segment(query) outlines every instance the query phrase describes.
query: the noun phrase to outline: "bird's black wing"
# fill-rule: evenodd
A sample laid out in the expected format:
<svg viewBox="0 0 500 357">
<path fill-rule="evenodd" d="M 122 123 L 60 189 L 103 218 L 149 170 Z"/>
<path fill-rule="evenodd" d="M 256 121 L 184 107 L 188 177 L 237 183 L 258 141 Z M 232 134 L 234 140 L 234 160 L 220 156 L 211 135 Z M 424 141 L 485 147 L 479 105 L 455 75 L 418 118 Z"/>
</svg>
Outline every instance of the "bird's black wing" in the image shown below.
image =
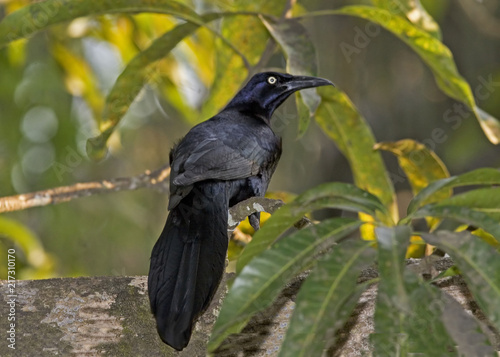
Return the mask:
<svg viewBox="0 0 500 357">
<path fill-rule="evenodd" d="M 214 120 L 194 128 L 173 150 L 172 161 L 171 183 L 172 187 L 169 208 L 175 207 L 182 198 L 189 193 L 192 185 L 200 181 L 213 179 L 226 181 L 240 179 L 258 175 L 267 162 L 273 160 L 273 155 L 280 143 L 279 139 L 275 136 L 271 129 L 267 127 L 256 128 L 250 125 L 241 125 L 241 123 Z M 265 140 L 268 135 L 272 140 Z"/>
</svg>

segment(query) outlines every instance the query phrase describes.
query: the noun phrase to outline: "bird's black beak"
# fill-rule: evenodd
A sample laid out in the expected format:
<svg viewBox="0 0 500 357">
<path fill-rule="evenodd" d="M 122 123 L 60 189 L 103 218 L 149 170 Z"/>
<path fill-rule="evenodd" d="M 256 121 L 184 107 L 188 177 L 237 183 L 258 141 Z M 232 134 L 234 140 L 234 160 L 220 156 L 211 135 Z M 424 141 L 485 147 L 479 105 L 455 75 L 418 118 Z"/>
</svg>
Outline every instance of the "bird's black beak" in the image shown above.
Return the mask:
<svg viewBox="0 0 500 357">
<path fill-rule="evenodd" d="M 292 92 L 303 89 L 322 86 L 330 85 L 335 86 L 331 81 L 322 78 L 309 76 L 295 76 L 289 81 L 283 83 L 283 86 L 287 88 L 287 92 Z"/>
</svg>

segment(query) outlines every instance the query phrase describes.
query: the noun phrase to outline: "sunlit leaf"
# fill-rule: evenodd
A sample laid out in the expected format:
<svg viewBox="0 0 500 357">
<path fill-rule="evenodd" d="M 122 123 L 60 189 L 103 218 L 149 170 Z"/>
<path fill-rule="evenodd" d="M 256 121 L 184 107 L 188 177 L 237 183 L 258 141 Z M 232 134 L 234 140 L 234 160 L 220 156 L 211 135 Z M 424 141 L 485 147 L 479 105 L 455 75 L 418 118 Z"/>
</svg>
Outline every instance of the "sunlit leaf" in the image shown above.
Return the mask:
<svg viewBox="0 0 500 357">
<path fill-rule="evenodd" d="M 425 242 L 423 241 L 421 237 L 417 236 L 413 235 L 410 240 L 411 244 L 408 247 L 406 253 L 406 259 L 413 258 L 421 258 L 425 256 L 426 246 Z"/>
<path fill-rule="evenodd" d="M 333 87 L 321 87 L 318 91 L 322 97 L 322 101 L 316 113 L 316 121 L 325 133 L 332 138 L 349 162 L 353 175 L 355 184 L 359 187 L 378 197 L 391 213 L 384 222 L 390 226 L 392 220 L 397 221 L 398 216 L 395 200 L 394 188 L 386 170 L 384 163 L 379 152 L 373 150 L 375 143 L 373 134 L 365 120 L 356 109 L 346 94 Z"/>
<path fill-rule="evenodd" d="M 124 62 L 128 62 L 138 53 L 137 41 L 134 35 L 134 27 L 137 26 L 137 22 L 138 18 L 148 16 L 151 21 L 151 16 L 155 15 L 162 18 L 164 23 L 172 27 L 176 19 L 167 19 L 165 15 L 149 14 L 143 14 L 140 16 L 134 16 L 133 21 L 129 18 L 121 17 L 114 18 L 103 16 L 98 18 L 99 24 L 99 32 L 97 32 L 96 36 L 105 40 L 114 45 L 119 52 L 121 57 Z M 91 18 L 86 18 L 89 23 L 93 22 Z M 75 21 L 82 21 L 81 17 Z"/>
<path fill-rule="evenodd" d="M 24 255 L 29 268 L 25 269 L 25 271 L 17 272 L 17 279 L 49 278 L 54 276 L 54 267 L 55 263 L 53 258 L 47 253 L 38 237 L 30 230 L 17 221 L 0 216 L 0 236 L 5 237 L 14 244 L 14 247 L 19 248 L 15 255 L 19 257 Z M 5 251 L 5 256 L 8 254 Z"/>
<path fill-rule="evenodd" d="M 409 21 L 418 27 L 427 32 L 437 39 L 441 39 L 441 32 L 439 26 L 431 16 L 427 12 L 419 0 L 371 0 L 378 7 L 387 10 L 393 14 L 405 16 Z"/>
<path fill-rule="evenodd" d="M 65 82 L 68 92 L 75 96 L 80 96 L 84 98 L 93 112 L 94 117 L 99 117 L 104 105 L 103 95 L 99 87 L 98 82 L 91 68 L 85 59 L 71 52 L 68 48 L 57 43 L 54 43 L 52 50 L 53 55 L 60 65 L 65 70 L 66 74 Z"/>
<path fill-rule="evenodd" d="M 399 165 L 407 177 L 414 195 L 418 194 L 421 190 L 428 186 L 431 182 L 441 179 L 449 177 L 449 173 L 445 165 L 435 153 L 422 144 L 410 139 L 406 139 L 395 142 L 384 142 L 375 144 L 375 148 L 391 152 L 397 157 Z M 428 203 L 446 198 L 452 194 L 452 190 L 442 190 L 429 197 L 424 203 Z M 426 221 L 432 230 L 440 221 L 430 218 Z"/>
<path fill-rule="evenodd" d="M 400 166 L 406 175 L 412 188 L 413 194 L 416 195 L 433 181 L 449 177 L 449 173 L 446 167 L 439 157 L 431 150 L 428 149 L 425 145 L 410 139 L 405 139 L 394 142 L 382 142 L 375 145 L 376 149 L 388 151 L 394 154 L 397 158 Z M 424 204 L 451 196 L 451 190 L 446 191 L 439 191 L 439 193 L 429 198 Z"/>
<path fill-rule="evenodd" d="M 208 351 L 214 351 L 228 334 L 240 332 L 252 315 L 270 305 L 277 296 L 289 279 L 301 271 L 318 253 L 320 249 L 324 249 L 357 229 L 361 223 L 357 220 L 344 218 L 338 218 L 326 221 L 299 231 L 277 243 L 269 249 L 254 258 L 241 272 L 236 278 L 229 291 L 221 308 L 220 313 L 212 331 L 211 340 L 208 346 Z"/>
<path fill-rule="evenodd" d="M 347 6 L 337 10 L 326 10 L 316 13 L 311 13 L 306 16 L 313 16 L 333 14 L 342 15 L 347 15 L 359 17 L 380 25 L 395 35 L 411 47 L 422 59 L 429 67 L 433 73 L 439 87 L 450 97 L 464 103 L 473 111 L 483 130 L 490 141 L 495 144 L 500 143 L 500 122 L 477 107 L 470 86 L 458 72 L 451 52 L 444 44 L 427 32 L 417 27 L 405 19 L 386 10 L 374 7 L 364 6 Z"/>
<path fill-rule="evenodd" d="M 287 61 L 286 72 L 296 75 L 302 75 L 317 76 L 317 63 L 316 50 L 305 28 L 296 19 L 286 19 L 276 22 L 260 18 L 273 37 L 278 43 L 282 49 Z M 307 130 L 310 120 L 314 115 L 318 107 L 321 100 L 315 88 L 310 88 L 296 93 L 296 103 L 298 108 L 299 118 L 299 136 L 303 135 Z"/>
<path fill-rule="evenodd" d="M 479 239 L 466 231 L 457 233 L 445 231 L 440 231 L 433 234 L 426 234 L 422 235 L 426 241 L 438 247 L 450 255 L 462 274 L 466 282 L 468 287 L 482 311 L 493 325 L 498 329 L 500 328 L 500 292 L 500 255 L 498 251 L 485 242 Z"/>
<path fill-rule="evenodd" d="M 480 228 L 473 230 L 471 233 L 476 236 L 477 236 L 487 243 L 496 248 L 496 249 L 500 249 L 500 238 L 496 239 L 493 235 L 481 228 Z"/>
<path fill-rule="evenodd" d="M 378 198 L 365 191 L 346 183 L 333 182 L 321 185 L 314 188 L 297 197 L 297 199 L 291 203 L 280 207 L 254 236 L 251 242 L 247 245 L 239 259 L 237 265 L 237 271 L 241 271 L 246 264 L 253 258 L 271 246 L 274 241 L 305 214 L 323 208 L 335 208 L 358 212 L 363 212 L 379 220 L 388 215 L 387 211 Z"/>
<path fill-rule="evenodd" d="M 141 52 L 132 59 L 118 78 L 106 99 L 106 102 L 99 128 L 102 133 L 97 137 L 90 139 L 87 144 L 87 152 L 89 156 L 95 159 L 102 159 L 106 153 L 106 142 L 120 121 L 128 110 L 131 104 L 142 89 L 145 83 L 155 74 L 153 64 L 164 57 L 182 40 L 196 31 L 200 26 L 193 23 L 186 23 L 176 27 L 159 38 L 154 41 L 149 47 Z M 212 21 L 220 16 L 217 14 L 210 14 L 203 17 L 203 21 Z"/>
<path fill-rule="evenodd" d="M 216 42 L 216 67 L 214 79 L 209 96 L 203 106 L 200 121 L 216 114 L 235 94 L 248 76 L 250 67 L 256 65 L 260 60 L 270 38 L 268 31 L 257 17 L 245 17 L 243 22 L 241 17 L 225 17 L 222 23 L 221 34 L 227 44 L 219 38 Z M 284 11 L 286 0 L 269 1 L 263 0 L 254 1 L 236 0 L 231 3 L 231 10 L 235 12 L 251 11 L 269 15 L 279 16 Z M 239 54 L 227 46 L 228 42 L 237 48 Z"/>
<path fill-rule="evenodd" d="M 371 244 L 361 241 L 349 241 L 344 243 L 317 264 L 298 293 L 293 315 L 284 341 L 279 356 L 320 356 L 322 352 L 334 343 L 334 332 L 344 325 L 354 309 L 363 290 L 357 286 L 356 280 L 361 270 L 371 263 L 374 250 L 369 248 Z M 343 251 L 340 255 L 338 250 Z"/>
<path fill-rule="evenodd" d="M 475 185 L 496 185 L 500 184 L 500 170 L 489 168 L 482 168 L 465 173 L 461 175 L 451 177 L 433 182 L 427 187 L 420 191 L 413 199 L 410 203 L 408 209 L 409 214 L 413 212 L 424 204 L 432 196 L 439 190 L 447 190 L 451 188 L 456 187 Z"/>
<path fill-rule="evenodd" d="M 100 1 L 86 0 L 73 0 L 69 3 L 61 0 L 47 0 L 39 2 L 34 2 L 6 16 L 0 23 L 0 47 L 1 47 L 14 40 L 28 36 L 51 25 L 84 16 L 118 13 L 154 12 L 168 14 L 176 16 L 198 24 L 204 23 L 200 17 L 191 9 L 187 6 L 179 2 L 170 0 L 156 0 L 152 1 L 130 0 L 115 0 L 111 1 L 107 0 Z"/>
</svg>

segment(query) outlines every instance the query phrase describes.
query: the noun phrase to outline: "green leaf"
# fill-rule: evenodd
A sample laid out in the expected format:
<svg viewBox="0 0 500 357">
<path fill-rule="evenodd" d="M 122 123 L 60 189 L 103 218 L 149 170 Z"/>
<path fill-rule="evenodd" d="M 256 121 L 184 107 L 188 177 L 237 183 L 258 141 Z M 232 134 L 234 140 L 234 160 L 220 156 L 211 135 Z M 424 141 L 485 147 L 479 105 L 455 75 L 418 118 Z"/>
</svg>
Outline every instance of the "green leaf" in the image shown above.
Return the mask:
<svg viewBox="0 0 500 357">
<path fill-rule="evenodd" d="M 302 75 L 317 76 L 317 61 L 316 50 L 305 28 L 296 19 L 285 19 L 278 21 L 265 20 L 262 16 L 261 20 L 270 33 L 280 46 L 284 54 L 287 61 L 287 72 L 296 75 Z M 307 130 L 310 120 L 314 115 L 320 103 L 321 99 L 315 88 L 309 88 L 296 93 L 296 100 L 299 116 L 299 136 L 303 135 Z"/>
<path fill-rule="evenodd" d="M 477 107 L 470 86 L 458 72 L 451 52 L 444 44 L 427 32 L 420 29 L 405 19 L 386 10 L 373 7 L 363 6 L 348 6 L 337 10 L 332 10 L 322 11 L 318 13 L 311 13 L 307 16 L 333 14 L 348 15 L 362 18 L 380 25 L 395 35 L 411 47 L 422 59 L 429 67 L 433 73 L 439 87 L 450 97 L 464 103 L 473 111 L 483 130 L 490 141 L 495 144 L 500 143 L 500 122 Z"/>
<path fill-rule="evenodd" d="M 100 123 L 100 128 L 101 134 L 94 138 L 89 139 L 87 143 L 87 152 L 90 157 L 96 160 L 102 159 L 106 154 L 106 145 L 107 141 L 120 121 L 123 117 L 136 97 L 150 78 L 152 72 L 154 72 L 153 66 L 155 62 L 165 57 L 180 42 L 185 38 L 193 34 L 200 26 L 193 23 L 186 23 L 176 27 L 155 40 L 149 47 L 138 54 L 129 62 L 124 70 L 117 79 L 113 87 L 107 97 L 102 119 Z M 220 14 L 208 14 L 201 17 L 202 21 L 207 22 L 213 21 L 221 16 Z"/>
<path fill-rule="evenodd" d="M 254 258 L 241 272 L 236 278 L 229 291 L 221 308 L 219 316 L 213 328 L 208 350 L 213 352 L 228 334 L 239 332 L 254 314 L 270 305 L 280 292 L 289 279 L 293 277 L 312 261 L 319 251 L 332 245 L 339 240 L 359 228 L 361 222 L 355 219 L 335 218 L 299 231 L 275 244 L 269 249 Z"/>
<path fill-rule="evenodd" d="M 483 168 L 481 169 L 477 169 L 458 176 L 454 176 L 446 179 L 438 180 L 432 183 L 427 187 L 420 191 L 411 201 L 408 208 L 408 214 L 410 214 L 427 202 L 431 196 L 435 195 L 439 190 L 447 190 L 454 187 L 457 187 L 473 185 L 495 185 L 500 184 L 500 170 L 489 168 Z"/>
<path fill-rule="evenodd" d="M 378 197 L 385 206 L 390 211 L 390 215 L 384 222 L 390 226 L 392 220 L 397 221 L 397 211 L 394 188 L 387 172 L 380 153 L 373 150 L 375 143 L 374 136 L 365 120 L 356 109 L 345 93 L 330 87 L 321 87 L 318 91 L 322 97 L 322 101 L 316 113 L 316 121 L 325 133 L 334 140 L 338 147 L 346 157 L 350 164 L 355 184 L 359 187 Z"/>
<path fill-rule="evenodd" d="M 499 221 L 500 221 L 500 187 L 493 187 L 489 188 L 482 188 L 469 191 L 450 197 L 439 202 L 438 205 L 449 206 L 467 207 L 485 213 Z M 500 236 L 496 237 L 500 238 Z"/>
<path fill-rule="evenodd" d="M 493 325 L 498 329 L 500 328 L 500 285 L 500 254 L 492 247 L 487 243 L 479 239 L 466 231 L 457 233 L 445 231 L 440 231 L 433 234 L 423 234 L 422 237 L 429 243 L 438 247 L 449 254 L 460 270 L 466 282 L 468 287 L 482 311 Z"/>
<path fill-rule="evenodd" d="M 379 297 L 382 299 L 390 299 L 391 296 L 397 295 L 400 300 L 402 306 L 408 306 L 405 295 L 403 273 L 405 265 L 405 258 L 406 250 L 411 238 L 411 230 L 409 226 L 398 226 L 396 227 L 377 227 L 375 230 L 378 246 L 378 267 L 381 280 L 379 290 Z M 384 294 L 388 296 L 380 296 L 380 290 L 381 286 Z"/>
<path fill-rule="evenodd" d="M 374 250 L 370 249 L 371 243 L 360 241 L 347 241 L 319 262 L 301 288 L 297 296 L 295 309 L 282 347 L 279 356 L 320 356 L 334 341 L 334 332 L 343 326 L 355 307 L 364 288 L 358 287 L 356 281 L 358 276 L 362 269 L 371 263 Z M 343 251 L 340 255 L 338 250 Z"/>
<path fill-rule="evenodd" d="M 408 350 L 407 332 L 405 328 L 405 323 L 404 316 L 410 309 L 410 299 L 405 284 L 404 274 L 406 250 L 410 241 L 411 233 L 410 227 L 406 226 L 391 227 L 379 227 L 375 229 L 378 245 L 378 266 L 380 279 L 377 296 L 374 318 L 375 328 L 375 333 L 371 335 L 371 339 L 374 344 L 374 356 L 394 356 L 405 355 Z"/>
<path fill-rule="evenodd" d="M 453 205 L 430 204 L 425 206 L 418 210 L 409 217 L 412 219 L 416 218 L 433 217 L 445 218 L 452 219 L 465 224 L 481 228 L 493 235 L 500 242 L 500 222 L 484 212 L 474 210 L 470 208 L 466 207 L 453 206 Z"/>
<path fill-rule="evenodd" d="M 387 215 L 385 207 L 381 203 L 378 198 L 365 191 L 360 189 L 353 185 L 339 182 L 333 182 L 320 185 L 308 191 L 297 197 L 294 201 L 279 208 L 255 235 L 252 240 L 245 248 L 237 263 L 237 271 L 241 271 L 246 264 L 254 257 L 270 247 L 275 241 L 283 233 L 307 213 L 316 210 L 324 208 L 334 208 L 343 209 L 356 212 L 364 212 L 376 218 L 381 216 L 383 217 Z"/>
<path fill-rule="evenodd" d="M 71 20 L 84 16 L 98 15 L 114 13 L 127 13 L 147 12 L 162 13 L 176 16 L 194 23 L 203 24 L 201 18 L 189 7 L 179 2 L 170 0 L 152 0 L 147 2 L 140 0 L 103 0 L 99 1 L 87 0 L 72 0 L 71 2 L 59 0 L 48 0 L 32 3 L 6 16 L 0 23 L 0 48 L 12 41 L 29 36 L 35 32 L 46 28 L 51 25 Z"/>
<path fill-rule="evenodd" d="M 420 302 L 422 309 L 426 309 L 430 304 L 436 312 L 429 317 L 432 318 L 440 313 L 442 322 L 446 329 L 447 335 L 434 327 L 419 330 L 415 336 L 422 336 L 425 340 L 422 341 L 422 345 L 430 348 L 427 355 L 432 355 L 438 351 L 442 350 L 441 356 L 450 354 L 450 350 L 456 350 L 458 356 L 477 356 L 475 357 L 489 356 L 493 357 L 498 356 L 486 335 L 482 332 L 481 328 L 475 318 L 465 311 L 461 305 L 453 298 L 440 291 L 442 297 L 440 302 L 428 304 L 431 299 L 423 297 L 415 300 L 416 303 Z M 442 335 L 446 336 L 449 335 L 454 341 L 443 341 Z M 428 288 L 437 293 L 438 289 L 429 285 Z M 441 340 L 438 344 L 432 345 L 429 341 Z M 432 334 L 421 334 L 422 330 L 427 331 L 432 331 Z M 426 338 L 430 335 L 431 339 Z"/>
<path fill-rule="evenodd" d="M 441 32 L 439 26 L 427 12 L 419 0 L 372 0 L 375 6 L 387 10 L 395 15 L 400 15 L 405 17 L 413 24 L 431 35 L 437 39 L 441 40 Z"/>
<path fill-rule="evenodd" d="M 380 274 L 380 278 L 374 316 L 375 332 L 369 337 L 374 346 L 374 356 L 409 356 L 413 355 L 434 356 L 457 355 L 480 356 L 477 351 L 492 351 L 484 335 L 478 338 L 478 325 L 473 318 L 468 318 L 467 314 L 457 302 L 453 304 L 452 300 L 439 290 L 420 279 L 412 272 L 405 268 L 405 252 L 411 233 L 409 226 L 400 226 L 395 228 L 377 228 L 376 232 L 379 245 L 378 269 Z M 453 323 L 458 320 L 461 322 L 460 327 Z M 460 354 L 463 350 L 473 354 Z M 467 333 L 464 337 L 463 332 Z"/>
<path fill-rule="evenodd" d="M 406 271 L 405 276 L 406 287 L 410 297 L 411 310 L 406 312 L 405 322 L 410 350 L 408 355 L 437 356 L 493 356 L 494 351 L 486 335 L 483 334 L 477 321 L 465 311 L 457 301 L 439 289 L 419 279 L 411 272 Z"/>
</svg>

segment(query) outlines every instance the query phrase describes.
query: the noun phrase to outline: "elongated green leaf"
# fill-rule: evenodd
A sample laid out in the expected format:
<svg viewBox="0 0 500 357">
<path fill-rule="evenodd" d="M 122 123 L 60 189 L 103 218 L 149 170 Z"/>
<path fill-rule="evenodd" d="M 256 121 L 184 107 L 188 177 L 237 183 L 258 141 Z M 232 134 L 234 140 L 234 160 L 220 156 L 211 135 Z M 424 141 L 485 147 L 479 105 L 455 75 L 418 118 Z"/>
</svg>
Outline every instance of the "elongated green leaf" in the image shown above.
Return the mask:
<svg viewBox="0 0 500 357">
<path fill-rule="evenodd" d="M 434 297 L 433 302 L 429 303 L 430 298 L 424 296 L 415 298 L 415 304 L 420 303 L 418 316 L 425 319 L 426 321 L 440 315 L 442 322 L 446 329 L 446 333 L 440 329 L 440 326 L 429 326 L 422 330 L 433 332 L 429 334 L 422 334 L 421 329 L 414 335 L 425 337 L 421 345 L 431 348 L 426 355 L 432 355 L 438 351 L 443 352 L 435 354 L 442 356 L 449 355 L 451 347 L 458 352 L 458 356 L 476 356 L 474 357 L 489 356 L 494 357 L 498 356 L 488 338 L 482 331 L 477 321 L 463 309 L 463 308 L 455 299 L 440 291 L 442 302 L 438 302 Z M 421 311 L 431 310 L 428 307 L 435 311 L 429 318 L 419 312 Z M 431 291 L 438 295 L 437 289 L 430 285 L 425 285 L 429 291 Z M 454 341 L 444 340 L 443 336 L 450 336 Z M 438 340 L 438 344 L 430 344 L 429 340 L 432 342 Z"/>
<path fill-rule="evenodd" d="M 411 234 L 411 230 L 409 226 L 399 226 L 391 228 L 385 227 L 379 227 L 375 229 L 378 245 L 378 267 L 381 280 L 379 290 L 379 299 L 386 300 L 391 298 L 391 296 L 397 295 L 400 300 L 400 305 L 403 307 L 408 305 L 405 295 L 403 273 L 405 265 L 405 259 L 406 249 L 410 241 Z"/>
<path fill-rule="evenodd" d="M 407 332 L 404 325 L 404 316 L 406 311 L 410 311 L 410 303 L 408 293 L 405 287 L 404 275 L 405 259 L 405 253 L 411 237 L 411 229 L 407 226 L 400 226 L 392 228 L 384 227 L 379 227 L 375 229 L 378 245 L 378 264 L 380 279 L 374 317 L 375 329 L 375 333 L 371 335 L 371 340 L 374 344 L 374 356 L 403 356 L 408 349 Z"/>
<path fill-rule="evenodd" d="M 415 26 L 405 19 L 386 10 L 378 8 L 366 6 L 347 6 L 337 10 L 327 10 L 316 13 L 311 13 L 305 16 L 313 16 L 333 14 L 340 15 L 348 15 L 362 18 L 380 25 L 395 35 L 411 47 L 422 59 L 429 67 L 433 73 L 438 85 L 448 96 L 464 103 L 473 111 L 485 134 L 492 143 L 497 144 L 500 142 L 500 122 L 477 107 L 470 86 L 458 72 L 451 52 L 444 44 L 427 32 Z"/>
<path fill-rule="evenodd" d="M 413 273 L 405 268 L 405 252 L 411 233 L 410 227 L 400 226 L 395 228 L 377 228 L 376 233 L 379 245 L 378 267 L 380 275 L 380 279 L 374 317 L 375 331 L 370 337 L 374 347 L 374 356 L 402 356 L 421 355 L 428 356 L 459 355 L 455 353 L 451 353 L 450 349 L 456 349 L 456 345 L 463 344 L 463 341 L 455 341 L 450 337 L 451 332 L 456 332 L 456 326 L 451 326 L 452 331 L 448 327 L 451 311 L 457 316 L 462 316 L 466 313 L 458 306 L 461 311 L 456 311 L 443 303 L 445 300 L 440 291 L 421 280 Z M 466 326 L 478 327 L 473 322 L 463 326 L 466 331 Z M 487 339 L 483 336 L 482 342 Z"/>
<path fill-rule="evenodd" d="M 276 211 L 266 223 L 254 236 L 252 240 L 245 248 L 237 263 L 237 272 L 241 271 L 246 264 L 254 257 L 270 247 L 275 240 L 296 222 L 305 214 L 314 210 L 325 208 L 337 208 L 357 212 L 363 212 L 375 217 L 384 216 L 382 212 L 386 212 L 385 208 L 376 197 L 350 184 L 335 182 L 321 185 L 306 192 L 298 197 L 291 203 L 283 206 Z"/>
<path fill-rule="evenodd" d="M 422 237 L 429 243 L 438 247 L 449 254 L 460 270 L 466 282 L 468 287 L 482 311 L 498 330 L 500 326 L 500 281 L 500 254 L 493 247 L 466 231 L 457 233 L 445 231 L 440 231 L 434 234 L 424 234 Z"/>
<path fill-rule="evenodd" d="M 316 113 L 316 121 L 325 133 L 332 138 L 349 161 L 356 185 L 378 197 L 390 213 L 392 217 L 387 217 L 386 224 L 390 225 L 391 220 L 397 221 L 397 210 L 394 189 L 379 152 L 373 150 L 375 143 L 374 136 L 365 120 L 356 109 L 346 94 L 332 87 L 322 87 L 317 90 L 323 99 Z"/>
<path fill-rule="evenodd" d="M 404 325 L 408 334 L 409 355 L 436 356 L 493 356 L 493 349 L 487 337 L 482 332 L 477 321 L 464 310 L 461 305 L 452 298 L 432 285 L 419 279 L 411 272 L 405 270 L 405 283 L 410 299 L 411 311 L 405 311 Z"/>
<path fill-rule="evenodd" d="M 100 135 L 87 141 L 87 152 L 90 157 L 97 160 L 102 159 L 106 153 L 106 142 L 134 100 L 148 80 L 153 66 L 155 62 L 165 57 L 180 42 L 185 38 L 193 33 L 199 28 L 199 24 L 189 23 L 185 23 L 174 28 L 157 39 L 146 49 L 134 57 L 128 64 L 116 81 L 107 98 L 99 130 L 102 131 Z M 220 14 L 206 14 L 201 19 L 205 22 L 210 22 L 220 17 Z"/>
<path fill-rule="evenodd" d="M 221 309 L 219 316 L 214 326 L 208 347 L 208 351 L 214 351 L 228 334 L 239 332 L 249 320 L 252 315 L 270 305 L 290 278 L 294 276 L 302 270 L 304 266 L 310 263 L 321 247 L 324 250 L 326 241 L 330 245 L 358 229 L 361 223 L 357 220 L 344 218 L 339 218 L 326 221 L 298 232 L 282 240 L 268 250 L 257 256 L 242 270 L 233 283 Z"/>
<path fill-rule="evenodd" d="M 46 1 L 34 2 L 29 5 L 22 8 L 5 17 L 0 24 L 0 47 L 1 47 L 14 40 L 28 36 L 51 25 L 84 16 L 97 15 L 113 13 L 122 13 L 151 12 L 168 14 L 176 16 L 195 23 L 203 23 L 200 17 L 191 9 L 187 6 L 179 2 L 171 0 L 154 0 L 145 2 L 141 0 L 103 0 L 99 1 L 87 0 L 73 0 L 70 2 L 62 0 L 44 0 Z"/>
<path fill-rule="evenodd" d="M 500 184 L 500 170 L 489 168 L 483 168 L 481 169 L 474 170 L 458 176 L 454 176 L 449 178 L 436 181 L 432 183 L 417 194 L 410 203 L 408 209 L 408 213 L 410 214 L 420 207 L 426 202 L 428 202 L 429 198 L 435 194 L 440 190 L 447 190 L 454 187 L 457 187 L 473 185 L 491 185 Z"/>
<path fill-rule="evenodd" d="M 388 214 L 387 209 L 376 196 L 354 185 L 340 182 L 332 182 L 319 185 L 314 188 L 307 191 L 297 197 L 294 203 L 301 207 L 311 207 L 314 209 L 322 208 L 332 204 L 339 208 L 348 210 L 361 211 L 371 215 L 380 217 L 377 211 L 384 214 Z M 321 201 L 325 199 L 339 199 L 340 204 L 337 205 L 335 201 L 331 203 Z M 346 200 L 347 204 L 344 204 L 340 199 Z M 384 217 L 379 218 L 383 219 Z"/>
<path fill-rule="evenodd" d="M 286 19 L 275 22 L 261 18 L 262 21 L 270 33 L 280 46 L 287 60 L 287 72 L 296 75 L 302 75 L 317 76 L 317 63 L 316 50 L 305 28 L 296 19 Z M 296 93 L 296 103 L 298 108 L 299 118 L 299 136 L 303 135 L 306 131 L 309 125 L 310 120 L 314 115 L 320 103 L 321 99 L 315 88 L 310 88 Z"/>
<path fill-rule="evenodd" d="M 469 191 L 446 199 L 439 202 L 438 205 L 449 206 L 468 207 L 478 211 L 486 213 L 500 222 L 500 187 L 493 187 L 491 188 L 483 188 Z"/>
<path fill-rule="evenodd" d="M 361 270 L 371 263 L 374 250 L 369 248 L 371 244 L 361 241 L 353 241 L 344 243 L 330 254 L 319 262 L 301 288 L 296 300 L 296 305 L 279 357 L 289 356 L 293 357 L 300 356 L 320 356 L 334 341 L 333 335 L 336 330 L 343 326 L 354 308 L 363 290 L 357 287 L 356 280 Z M 343 254 L 338 254 L 340 249 Z"/>
<path fill-rule="evenodd" d="M 412 23 L 416 26 L 427 32 L 437 39 L 441 39 L 441 34 L 439 26 L 427 12 L 419 0 L 371 0 L 378 7 L 387 10 L 392 14 L 404 16 Z"/>
<path fill-rule="evenodd" d="M 466 207 L 453 206 L 453 205 L 430 204 L 423 207 L 412 214 L 410 218 L 414 218 L 435 217 L 452 219 L 465 224 L 481 228 L 493 235 L 500 242 L 500 222 L 484 212 L 479 211 Z"/>
</svg>

